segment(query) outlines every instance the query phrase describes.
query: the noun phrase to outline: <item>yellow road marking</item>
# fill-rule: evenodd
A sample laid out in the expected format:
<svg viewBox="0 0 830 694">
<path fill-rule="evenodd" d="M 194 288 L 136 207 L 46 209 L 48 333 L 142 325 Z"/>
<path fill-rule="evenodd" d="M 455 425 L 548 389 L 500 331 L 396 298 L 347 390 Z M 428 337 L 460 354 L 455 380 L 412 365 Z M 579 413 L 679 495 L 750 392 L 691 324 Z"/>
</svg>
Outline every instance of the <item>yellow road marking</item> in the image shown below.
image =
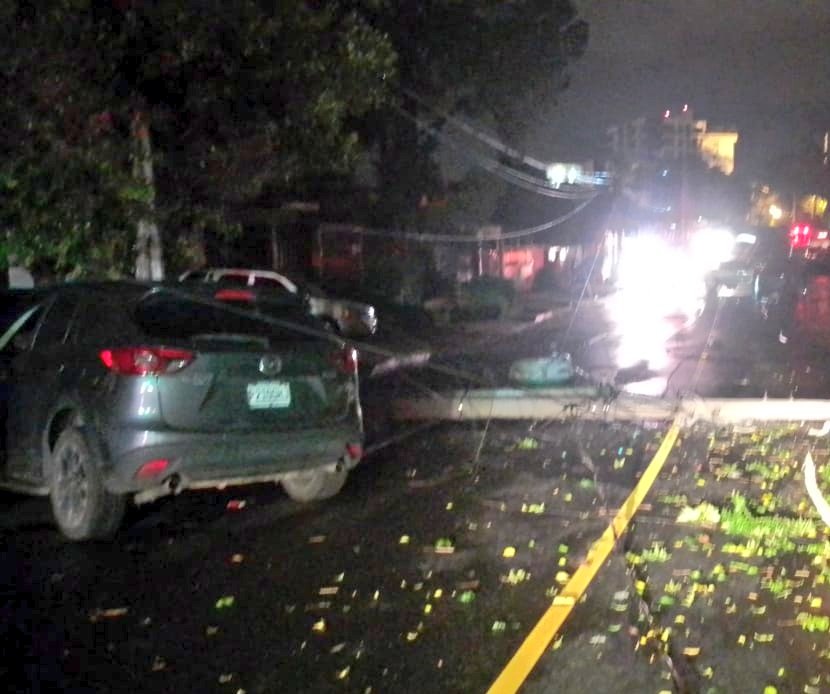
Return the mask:
<svg viewBox="0 0 830 694">
<path fill-rule="evenodd" d="M 591 547 L 586 558 L 518 649 L 507 665 L 489 688 L 488 694 L 511 694 L 517 692 L 562 626 L 577 602 L 583 594 L 613 549 L 617 539 L 625 530 L 652 486 L 674 445 L 679 433 L 679 428 L 675 423 L 669 430 L 641 478 L 602 535 Z"/>
</svg>

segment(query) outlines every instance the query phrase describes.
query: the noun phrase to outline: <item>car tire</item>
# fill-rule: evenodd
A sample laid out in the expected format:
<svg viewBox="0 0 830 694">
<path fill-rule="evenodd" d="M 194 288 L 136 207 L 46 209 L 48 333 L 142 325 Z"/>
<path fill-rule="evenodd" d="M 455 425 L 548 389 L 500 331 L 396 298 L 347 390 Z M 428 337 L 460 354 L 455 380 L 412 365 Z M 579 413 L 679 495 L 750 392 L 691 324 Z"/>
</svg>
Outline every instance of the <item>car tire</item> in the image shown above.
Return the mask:
<svg viewBox="0 0 830 694">
<path fill-rule="evenodd" d="M 339 493 L 346 481 L 348 474 L 346 470 L 339 470 L 335 471 L 316 469 L 301 472 L 284 479 L 282 483 L 287 494 L 292 500 L 303 503 L 326 499 L 334 496 Z"/>
<path fill-rule="evenodd" d="M 62 534 L 70 540 L 79 541 L 108 538 L 116 532 L 122 521 L 126 508 L 126 496 L 111 493 L 104 487 L 100 472 L 100 457 L 85 435 L 77 428 L 71 427 L 61 433 L 52 451 L 50 463 L 50 499 L 55 520 Z"/>
</svg>

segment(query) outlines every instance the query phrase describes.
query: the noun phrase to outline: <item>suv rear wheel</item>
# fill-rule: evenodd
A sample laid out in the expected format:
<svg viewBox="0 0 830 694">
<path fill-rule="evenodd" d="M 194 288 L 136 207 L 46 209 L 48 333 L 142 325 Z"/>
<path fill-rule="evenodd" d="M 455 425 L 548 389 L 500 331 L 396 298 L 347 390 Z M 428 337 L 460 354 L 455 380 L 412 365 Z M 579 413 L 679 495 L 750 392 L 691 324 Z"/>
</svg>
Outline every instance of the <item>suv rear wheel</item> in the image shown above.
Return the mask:
<svg viewBox="0 0 830 694">
<path fill-rule="evenodd" d="M 348 474 L 346 470 L 333 471 L 317 469 L 300 472 L 282 480 L 283 487 L 290 498 L 299 502 L 308 502 L 325 499 L 335 496 L 343 488 Z"/>
<path fill-rule="evenodd" d="M 126 506 L 126 496 L 109 493 L 103 485 L 100 473 L 100 457 L 79 428 L 70 427 L 61 433 L 52 452 L 50 470 L 50 499 L 56 523 L 63 534 L 71 540 L 87 540 L 105 538 L 115 533 L 123 518 Z"/>
</svg>

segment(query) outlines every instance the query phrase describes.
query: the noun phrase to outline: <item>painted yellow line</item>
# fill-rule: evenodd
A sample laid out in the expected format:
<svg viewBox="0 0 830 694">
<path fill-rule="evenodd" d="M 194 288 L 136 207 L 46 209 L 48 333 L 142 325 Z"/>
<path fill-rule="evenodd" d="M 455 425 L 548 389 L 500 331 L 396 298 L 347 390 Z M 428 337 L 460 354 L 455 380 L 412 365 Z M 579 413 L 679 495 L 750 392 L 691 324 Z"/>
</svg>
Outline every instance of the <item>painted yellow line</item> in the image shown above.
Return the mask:
<svg viewBox="0 0 830 694">
<path fill-rule="evenodd" d="M 656 453 L 633 490 L 602 535 L 591 547 L 586 558 L 521 645 L 507 665 L 489 688 L 488 694 L 512 694 L 518 691 L 561 627 L 613 549 L 617 539 L 623 533 L 654 483 L 675 443 L 680 430 L 675 423 L 668 431 Z"/>
</svg>

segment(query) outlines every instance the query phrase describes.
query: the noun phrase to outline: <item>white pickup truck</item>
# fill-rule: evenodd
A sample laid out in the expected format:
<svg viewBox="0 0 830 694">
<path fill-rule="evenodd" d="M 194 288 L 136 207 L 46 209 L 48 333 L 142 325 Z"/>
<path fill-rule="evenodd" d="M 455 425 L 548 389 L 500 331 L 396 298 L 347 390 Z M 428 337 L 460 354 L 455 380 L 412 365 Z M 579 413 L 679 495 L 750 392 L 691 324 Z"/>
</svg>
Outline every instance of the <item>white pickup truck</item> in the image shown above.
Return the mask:
<svg viewBox="0 0 830 694">
<path fill-rule="evenodd" d="M 369 304 L 327 296 L 322 290 L 310 284 L 302 285 L 282 274 L 271 270 L 228 268 L 210 268 L 188 271 L 179 276 L 179 282 L 202 282 L 216 284 L 223 288 L 239 288 L 248 287 L 254 289 L 286 292 L 299 297 L 307 302 L 310 313 L 324 322 L 343 335 L 353 337 L 364 337 L 374 334 L 377 329 L 377 319 L 375 308 Z"/>
</svg>

